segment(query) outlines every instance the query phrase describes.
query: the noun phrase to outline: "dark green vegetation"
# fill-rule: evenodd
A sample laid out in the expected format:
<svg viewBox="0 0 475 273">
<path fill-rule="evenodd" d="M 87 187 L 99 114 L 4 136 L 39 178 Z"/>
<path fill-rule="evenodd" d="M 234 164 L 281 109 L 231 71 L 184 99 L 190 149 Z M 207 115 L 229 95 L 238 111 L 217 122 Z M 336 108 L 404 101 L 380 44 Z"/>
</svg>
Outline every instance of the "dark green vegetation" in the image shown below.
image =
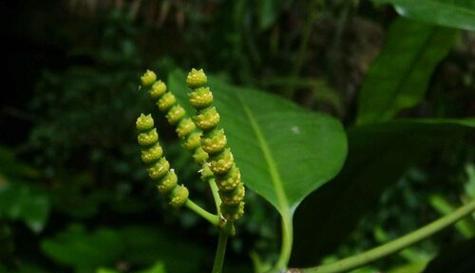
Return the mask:
<svg viewBox="0 0 475 273">
<path fill-rule="evenodd" d="M 99 273 L 134 272 L 153 273 L 208 272 L 212 265 L 217 231 L 188 210 L 172 211 L 159 196 L 141 165 L 135 137 L 135 119 L 140 112 L 151 112 L 153 105 L 139 88 L 139 77 L 147 67 L 157 71 L 182 102 L 186 102 L 185 72 L 193 67 L 206 68 L 223 124 L 247 188 L 245 216 L 238 223 L 238 235 L 230 240 L 223 272 L 263 272 L 286 258 L 281 256 L 281 219 L 288 232 L 293 219 L 293 247 L 289 267 L 309 267 L 353 255 L 400 236 L 451 212 L 475 196 L 475 0 L 273 1 L 170 1 L 81 1 L 26 1 L 1 3 L 4 55 L 7 61 L 0 111 L 0 272 L 95 272 Z M 433 237 L 354 272 L 383 272 L 395 273 L 474 272 L 475 218 L 471 216 Z M 197 173 L 189 153 L 182 149 L 166 119 L 157 122 L 167 157 L 200 206 L 213 208 L 211 194 Z"/>
</svg>

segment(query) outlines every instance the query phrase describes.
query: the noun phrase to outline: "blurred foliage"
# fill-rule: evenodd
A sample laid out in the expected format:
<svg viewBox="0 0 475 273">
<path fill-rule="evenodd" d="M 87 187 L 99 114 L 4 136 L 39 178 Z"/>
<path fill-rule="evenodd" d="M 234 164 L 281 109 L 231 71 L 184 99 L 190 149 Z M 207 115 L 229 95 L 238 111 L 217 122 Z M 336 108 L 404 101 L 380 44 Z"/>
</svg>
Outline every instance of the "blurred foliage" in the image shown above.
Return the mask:
<svg viewBox="0 0 475 273">
<path fill-rule="evenodd" d="M 455 30 L 435 27 L 403 19 L 399 19 L 391 25 L 384 49 L 373 63 L 363 83 L 359 99 L 357 122 L 359 125 L 389 120 L 402 110 L 417 105 L 423 98 L 429 83 L 429 79 L 436 65 L 445 57 L 452 46 L 457 33 Z"/>
<path fill-rule="evenodd" d="M 138 89 L 138 77 L 145 68 L 158 69 L 161 79 L 176 77 L 175 70 L 201 66 L 213 73 L 217 89 L 226 89 L 231 97 L 247 96 L 243 90 L 253 89 L 243 105 L 257 111 L 255 117 L 263 125 L 303 123 L 301 129 L 320 130 L 304 126 L 322 114 L 309 113 L 269 94 L 286 98 L 309 110 L 325 112 L 339 119 L 347 128 L 349 154 L 341 174 L 308 197 L 297 212 L 295 220 L 295 245 L 291 265 L 313 265 L 355 253 L 397 237 L 451 211 L 475 196 L 475 152 L 473 140 L 473 119 L 465 118 L 475 116 L 475 34 L 466 30 L 473 30 L 474 7 L 471 1 L 420 1 L 378 0 L 370 1 L 322 0 L 300 1 L 268 0 L 261 1 L 95 0 L 32 1 L 2 3 L 7 46 L 7 77 L 13 85 L 2 99 L 0 127 L 0 273 L 85 272 L 107 273 L 130 272 L 154 273 L 173 272 L 202 272 L 211 266 L 216 233 L 191 212 L 168 213 L 141 167 L 135 142 L 134 121 L 138 113 L 152 110 L 153 106 Z M 228 252 L 224 272 L 251 272 L 251 255 L 256 267 L 264 268 L 276 259 L 280 243 L 279 215 L 265 200 L 249 190 L 245 200 L 248 209 Z M 473 247 L 474 219 L 466 218 L 455 226 L 423 243 L 355 272 L 421 273 L 457 263 L 463 273 L 474 263 L 447 246 L 463 240 L 465 253 Z M 307 135 L 300 150 L 279 140 L 270 128 L 265 134 L 273 143 L 280 158 L 294 160 L 289 176 L 304 175 L 307 169 L 318 173 L 324 165 L 342 160 L 329 154 L 317 153 L 304 165 L 297 162 L 307 147 L 319 150 L 325 134 Z M 196 201 L 204 206 L 212 206 L 210 194 L 190 164 L 190 155 L 182 152 L 171 128 L 159 119 L 161 135 L 168 157 L 181 177 L 201 199 Z M 245 112 L 233 117 L 239 106 L 223 100 L 219 107 L 232 143 L 244 163 L 251 139 L 232 120 L 243 121 Z M 275 109 L 284 105 L 300 115 L 299 119 L 285 118 Z M 274 197 L 260 189 L 257 181 L 248 181 L 256 191 L 271 201 Z M 257 179 L 257 175 L 246 173 L 248 180 Z M 182 86 L 174 85 L 175 92 L 183 92 Z M 246 86 L 239 89 L 228 83 Z"/>
</svg>

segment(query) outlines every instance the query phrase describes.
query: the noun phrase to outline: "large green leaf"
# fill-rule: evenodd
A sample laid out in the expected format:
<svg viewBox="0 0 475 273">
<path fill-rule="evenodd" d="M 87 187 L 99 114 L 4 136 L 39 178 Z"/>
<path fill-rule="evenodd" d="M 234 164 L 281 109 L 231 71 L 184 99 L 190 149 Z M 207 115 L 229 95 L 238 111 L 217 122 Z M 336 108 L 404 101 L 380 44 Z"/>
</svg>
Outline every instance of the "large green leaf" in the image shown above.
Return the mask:
<svg viewBox="0 0 475 273">
<path fill-rule="evenodd" d="M 326 184 L 318 191 L 313 193 L 304 201 L 296 212 L 295 225 L 295 244 L 293 262 L 296 266 L 311 266 L 320 260 L 323 256 L 331 254 L 346 238 L 356 226 L 363 215 L 375 208 L 382 194 L 386 188 L 398 181 L 405 172 L 411 167 L 430 158 L 434 151 L 465 144 L 464 140 L 467 135 L 475 131 L 475 119 L 468 120 L 402 120 L 363 126 L 351 129 L 348 134 L 349 144 L 348 158 L 342 171 L 334 180 Z"/>
<path fill-rule="evenodd" d="M 346 155 L 346 138 L 342 126 L 336 119 L 323 114 L 309 112 L 286 100 L 260 91 L 236 87 L 226 84 L 214 77 L 209 77 L 209 83 L 214 93 L 216 106 L 222 117 L 221 126 L 225 128 L 229 142 L 242 173 L 244 183 L 271 203 L 285 217 L 291 218 L 294 208 L 310 193 L 331 179 L 340 169 Z M 169 86 L 181 100 L 183 105 L 188 105 L 186 93 L 189 91 L 185 84 L 185 75 L 181 72 L 175 72 L 168 78 Z M 188 113 L 195 113 L 190 108 Z"/>
<path fill-rule="evenodd" d="M 471 0 L 454 0 L 450 1 L 446 0 L 416 0 L 418 1 L 410 0 L 372 0 L 377 3 L 390 3 L 394 5 L 397 11 L 401 16 L 405 16 L 411 18 L 425 22 L 439 25 L 458 28 L 468 30 L 475 31 L 475 1 Z"/>
<path fill-rule="evenodd" d="M 403 19 L 398 19 L 391 25 L 385 45 L 382 51 L 371 66 L 365 79 L 359 97 L 357 123 L 362 124 L 389 120 L 401 110 L 417 105 L 424 96 L 433 70 L 440 61 L 447 54 L 453 43 L 456 31 L 427 25 Z"/>
</svg>

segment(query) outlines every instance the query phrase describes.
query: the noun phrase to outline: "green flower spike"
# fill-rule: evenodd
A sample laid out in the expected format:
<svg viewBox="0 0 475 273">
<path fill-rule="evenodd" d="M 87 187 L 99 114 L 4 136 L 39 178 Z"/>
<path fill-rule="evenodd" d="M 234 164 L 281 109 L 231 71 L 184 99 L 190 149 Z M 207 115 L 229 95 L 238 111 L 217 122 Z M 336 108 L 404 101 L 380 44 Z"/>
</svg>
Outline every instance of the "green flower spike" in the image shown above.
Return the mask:
<svg viewBox="0 0 475 273">
<path fill-rule="evenodd" d="M 192 151 L 194 160 L 199 164 L 203 164 L 208 157 L 208 154 L 201 148 L 200 139 L 201 132 L 196 127 L 194 122 L 190 118 L 186 117 L 186 110 L 177 102 L 176 98 L 171 91 L 167 90 L 166 84 L 160 80 L 157 80 L 156 74 L 148 69 L 142 77 L 142 86 L 148 89 L 149 96 L 156 104 L 160 112 L 164 113 L 169 123 L 176 126 L 176 131 L 179 137 L 184 140 L 184 147 L 188 150 Z M 150 82 L 143 79 L 147 79 L 154 80 Z M 207 96 L 205 93 L 203 96 Z"/>
<path fill-rule="evenodd" d="M 209 87 L 207 87 L 207 78 L 203 70 L 192 69 L 187 76 L 186 83 L 192 90 L 189 94 L 189 100 L 191 105 L 197 110 L 197 114 L 193 119 L 197 127 L 203 131 L 201 138 L 201 146 L 205 152 L 209 154 L 208 164 L 209 170 L 214 174 L 219 190 L 219 194 L 222 201 L 221 208 L 221 212 L 224 218 L 229 221 L 236 221 L 244 214 L 244 204 L 245 188 L 241 180 L 241 175 L 239 169 L 235 164 L 233 155 L 227 144 L 227 140 L 223 129 L 218 128 L 220 118 L 219 114 L 213 104 L 213 96 Z"/>
<path fill-rule="evenodd" d="M 169 199 L 169 204 L 176 208 L 183 206 L 187 202 L 189 193 L 185 186 L 177 184 L 177 177 L 173 169 L 170 169 L 170 164 L 164 156 L 163 150 L 158 141 L 158 134 L 156 129 L 154 126 L 154 121 L 151 115 L 147 115 L 141 114 L 136 122 L 136 126 L 138 133 L 137 139 L 141 147 L 141 159 L 146 164 L 149 177 L 154 181 L 158 181 L 158 191 Z M 142 78 L 142 82 L 146 81 L 152 78 L 156 79 L 156 76 L 150 76 L 149 70 Z"/>
</svg>

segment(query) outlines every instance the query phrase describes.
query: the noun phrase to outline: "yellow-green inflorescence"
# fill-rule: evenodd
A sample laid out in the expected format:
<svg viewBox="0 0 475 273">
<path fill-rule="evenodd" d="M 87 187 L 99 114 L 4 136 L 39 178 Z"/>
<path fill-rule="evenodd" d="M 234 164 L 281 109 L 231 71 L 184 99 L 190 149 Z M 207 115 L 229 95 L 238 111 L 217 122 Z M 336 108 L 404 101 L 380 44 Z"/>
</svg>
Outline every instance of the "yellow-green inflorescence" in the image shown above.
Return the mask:
<svg viewBox="0 0 475 273">
<path fill-rule="evenodd" d="M 156 129 L 154 126 L 154 121 L 151 115 L 147 115 L 141 114 L 136 122 L 136 126 L 138 133 L 137 139 L 139 144 L 141 147 L 141 159 L 147 166 L 148 175 L 152 180 L 157 182 L 159 192 L 164 196 L 168 197 L 170 205 L 174 207 L 180 207 L 184 205 L 188 199 L 189 194 L 188 190 L 185 186 L 177 184 L 177 177 L 173 169 L 170 169 L 170 164 L 164 156 L 164 152 L 158 141 L 159 137 Z M 146 77 L 150 80 L 150 75 Z M 142 79 L 144 80 L 145 75 Z"/>
<path fill-rule="evenodd" d="M 161 80 L 157 80 L 157 76 L 153 71 L 147 70 L 141 78 L 142 86 L 147 89 L 150 97 L 156 104 L 160 112 L 164 113 L 168 121 L 171 125 L 175 125 L 178 136 L 184 140 L 184 147 L 188 150 L 192 151 L 194 160 L 198 163 L 203 164 L 209 156 L 201 147 L 200 142 L 201 132 L 196 127 L 191 118 L 187 117 L 185 109 L 178 103 L 173 93 L 169 91 L 165 83 Z"/>
<path fill-rule="evenodd" d="M 209 168 L 214 175 L 219 189 L 219 194 L 222 200 L 221 209 L 224 218 L 230 221 L 234 221 L 240 218 L 244 212 L 244 201 L 245 189 L 241 179 L 241 174 L 239 169 L 236 165 L 231 151 L 227 144 L 226 136 L 223 129 L 218 126 L 220 120 L 220 116 L 213 104 L 213 95 L 210 89 L 207 85 L 207 78 L 203 70 L 192 69 L 188 75 L 186 81 L 187 85 L 192 90 L 189 94 L 189 100 L 192 106 L 197 109 L 197 113 L 193 120 L 197 127 L 203 131 L 201 138 L 201 147 L 209 156 L 207 161 Z"/>
</svg>

